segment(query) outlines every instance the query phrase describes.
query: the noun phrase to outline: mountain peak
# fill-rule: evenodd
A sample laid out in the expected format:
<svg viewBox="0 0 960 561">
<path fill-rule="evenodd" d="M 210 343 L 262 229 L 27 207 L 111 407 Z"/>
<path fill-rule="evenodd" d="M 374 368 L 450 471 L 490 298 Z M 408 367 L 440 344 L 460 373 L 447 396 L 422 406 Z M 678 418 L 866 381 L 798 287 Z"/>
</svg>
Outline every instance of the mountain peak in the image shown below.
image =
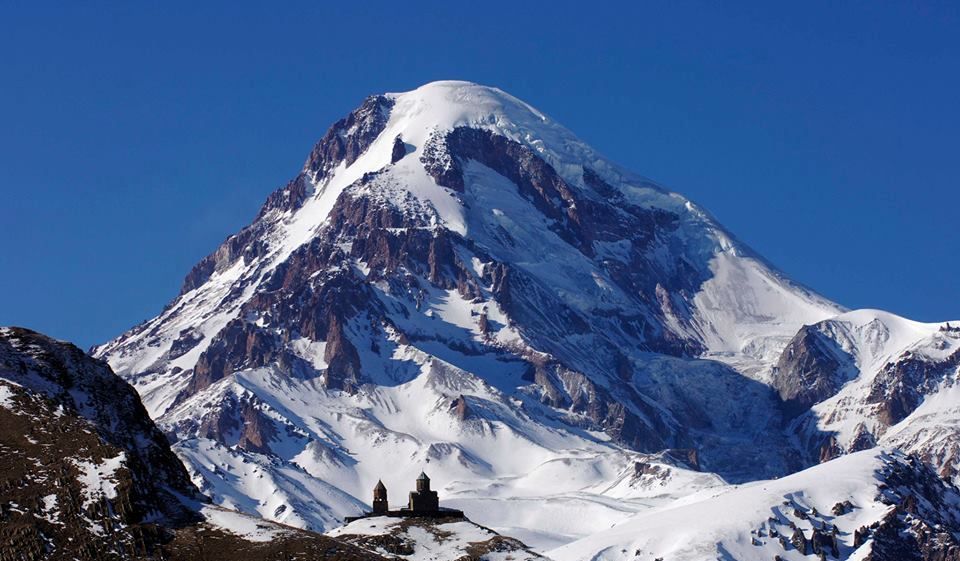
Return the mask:
<svg viewBox="0 0 960 561">
<path fill-rule="evenodd" d="M 543 158 L 572 184 L 581 184 L 579 167 L 585 163 L 613 183 L 625 172 L 605 160 L 570 132 L 527 103 L 497 88 L 464 81 L 436 81 L 406 92 L 384 94 L 370 97 L 345 120 L 337 123 L 337 138 L 346 139 L 348 155 L 346 165 L 354 171 L 345 175 L 353 182 L 364 173 L 375 171 L 396 160 L 395 144 L 399 139 L 406 147 L 405 156 L 415 156 L 403 164 L 422 158 L 426 146 L 450 131 L 460 128 L 483 130 L 525 146 Z M 348 138 L 358 132 L 370 134 L 356 144 L 365 144 L 363 153 L 352 159 Z M 312 179 L 319 182 L 323 177 L 313 174 Z M 314 171 L 320 166 L 313 164 Z"/>
<path fill-rule="evenodd" d="M 160 315 L 94 351 L 139 389 L 150 411 L 177 439 L 176 448 L 214 496 L 236 496 L 242 486 L 251 512 L 286 523 L 320 530 L 357 511 L 385 465 L 396 466 L 395 477 L 414 479 L 426 463 L 439 481 L 476 481 L 499 489 L 505 474 L 533 473 L 576 450 L 630 481 L 636 454 L 683 448 L 682 455 L 731 479 L 783 474 L 793 453 L 766 425 L 778 421 L 776 393 L 730 365 L 767 374 L 797 329 L 837 314 L 839 307 L 793 284 L 746 251 L 709 216 L 687 200 L 609 162 L 570 132 L 526 103 L 498 89 L 466 82 L 442 81 L 407 92 L 371 96 L 329 129 L 314 147 L 299 175 L 268 198 L 254 222 L 228 239 L 189 273 L 179 296 Z M 228 464 L 243 474 L 230 480 L 208 466 Z M 262 472 L 269 474 L 274 486 L 254 484 Z"/>
<path fill-rule="evenodd" d="M 441 128 L 453 128 L 457 126 L 499 126 L 539 124 L 548 123 L 549 119 L 542 113 L 526 103 L 500 89 L 465 81 L 437 81 L 428 83 L 408 92 L 384 94 L 387 98 L 395 100 L 399 119 L 408 125 L 421 124 Z"/>
</svg>

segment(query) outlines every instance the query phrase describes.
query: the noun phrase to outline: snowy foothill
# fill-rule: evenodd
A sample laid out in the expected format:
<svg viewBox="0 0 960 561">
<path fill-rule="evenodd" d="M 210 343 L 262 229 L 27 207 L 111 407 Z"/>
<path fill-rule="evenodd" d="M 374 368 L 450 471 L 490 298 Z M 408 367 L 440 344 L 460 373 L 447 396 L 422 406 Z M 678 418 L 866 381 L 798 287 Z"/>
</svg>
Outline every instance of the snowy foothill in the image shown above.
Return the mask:
<svg viewBox="0 0 960 561">
<path fill-rule="evenodd" d="M 532 561 L 542 556 L 526 549 L 522 543 L 499 535 L 491 530 L 465 520 L 423 519 L 401 519 L 385 517 L 374 517 L 355 521 L 331 531 L 327 535 L 365 547 L 385 556 L 402 558 L 414 561 L 444 561 L 466 558 L 481 559 L 485 561 Z M 381 537 L 389 537 L 392 546 L 388 549 L 384 547 Z"/>
<path fill-rule="evenodd" d="M 277 539 L 282 533 L 291 531 L 277 524 L 267 522 L 262 519 L 224 508 L 215 506 L 204 506 L 201 511 L 206 522 L 213 527 L 227 531 L 248 541 L 257 542 L 267 542 Z"/>
<path fill-rule="evenodd" d="M 795 549 L 784 548 L 778 537 L 784 534 L 788 539 L 798 527 L 809 538 L 814 527 L 821 529 L 824 522 L 839 529 L 842 559 L 846 559 L 855 549 L 853 542 L 855 530 L 881 520 L 892 508 L 880 501 L 878 474 L 884 469 L 887 453 L 880 450 L 869 450 L 849 455 L 783 478 L 702 491 L 675 503 L 650 509 L 608 529 L 545 553 L 557 561 L 612 561 L 668 559 L 678 561 L 690 561 L 719 558 L 740 559 L 805 559 L 809 558 Z M 848 500 L 851 506 L 849 511 L 839 515 L 833 512 L 836 505 L 843 505 Z"/>
</svg>

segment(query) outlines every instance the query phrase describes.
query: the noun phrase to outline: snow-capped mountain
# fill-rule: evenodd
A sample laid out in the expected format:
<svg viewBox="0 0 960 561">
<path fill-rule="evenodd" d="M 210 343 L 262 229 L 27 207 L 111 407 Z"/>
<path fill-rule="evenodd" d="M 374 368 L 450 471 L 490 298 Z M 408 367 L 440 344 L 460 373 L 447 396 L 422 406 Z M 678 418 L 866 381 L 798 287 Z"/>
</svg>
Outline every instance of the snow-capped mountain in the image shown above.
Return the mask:
<svg viewBox="0 0 960 561">
<path fill-rule="evenodd" d="M 405 482 L 425 468 L 443 485 L 442 496 L 479 522 L 543 549 L 563 545 L 695 490 L 790 473 L 820 460 L 820 449 L 856 450 L 850 427 L 862 420 L 875 441 L 903 442 L 936 460 L 942 425 L 910 421 L 942 414 L 946 407 L 924 412 L 930 396 L 957 373 L 949 352 L 953 331 L 881 316 L 889 335 L 868 334 L 862 318 L 790 281 L 733 237 L 694 203 L 608 161 L 542 113 L 500 90 L 464 82 L 435 82 L 406 93 L 372 96 L 323 135 L 294 179 L 269 196 L 254 222 L 230 238 L 187 275 L 180 295 L 157 316 L 93 351 L 138 389 L 150 413 L 172 437 L 196 484 L 218 503 L 296 526 L 327 530 L 362 508 L 376 480 Z M 866 411 L 857 400 L 891 410 L 892 415 Z M 870 386 L 879 393 L 865 402 L 858 388 Z"/>
</svg>

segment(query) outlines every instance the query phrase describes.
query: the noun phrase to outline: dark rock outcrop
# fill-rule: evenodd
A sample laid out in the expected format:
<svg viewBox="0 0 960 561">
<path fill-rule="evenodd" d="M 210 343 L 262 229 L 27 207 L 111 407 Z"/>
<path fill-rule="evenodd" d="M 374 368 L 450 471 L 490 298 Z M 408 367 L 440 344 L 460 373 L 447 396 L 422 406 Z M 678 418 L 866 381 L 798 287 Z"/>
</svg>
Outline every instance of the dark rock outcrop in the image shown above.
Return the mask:
<svg viewBox="0 0 960 561">
<path fill-rule="evenodd" d="M 475 160 L 514 182 L 523 196 L 529 200 L 546 216 L 554 221 L 553 229 L 562 238 L 590 257 L 594 254 L 593 241 L 615 241 L 629 239 L 640 252 L 649 245 L 660 228 L 669 230 L 675 228 L 676 216 L 665 211 L 647 209 L 629 204 L 619 198 L 611 197 L 611 202 L 580 196 L 549 164 L 527 147 L 501 136 L 478 128 L 458 127 L 441 138 L 433 138 L 421 158 L 425 168 L 439 184 L 461 192 L 464 188 L 463 167 L 468 160 Z M 596 190 L 602 182 L 594 172 L 585 170 L 584 177 Z M 612 189 L 607 185 L 605 191 L 609 194 Z"/>
<path fill-rule="evenodd" d="M 314 180 L 324 177 L 342 161 L 349 166 L 364 152 L 380 134 L 388 121 L 390 110 L 393 105 L 393 100 L 385 96 L 370 96 L 363 103 L 346 117 L 336 122 L 315 146 L 308 157 L 304 166 L 305 171 L 313 175 Z"/>
<path fill-rule="evenodd" d="M 810 540 L 810 546 L 814 554 L 821 556 L 831 556 L 835 558 L 839 556 L 839 544 L 836 535 L 831 531 L 825 528 L 813 528 Z"/>
<path fill-rule="evenodd" d="M 401 136 L 399 135 L 395 137 L 391 155 L 391 163 L 395 163 L 402 159 L 407 153 L 406 145 L 403 141 Z"/>
<path fill-rule="evenodd" d="M 894 508 L 874 527 L 858 530 L 854 542 L 864 542 L 867 537 L 872 538 L 873 545 L 870 552 L 864 559 L 872 561 L 956 561 L 960 559 L 960 490 L 942 479 L 928 466 L 915 456 L 907 456 L 903 462 L 893 462 L 881 488 L 880 500 Z"/>
<path fill-rule="evenodd" d="M 790 538 L 790 542 L 797 551 L 803 555 L 807 555 L 810 550 L 810 544 L 803 531 L 799 528 L 795 528 L 793 533 Z"/>
<path fill-rule="evenodd" d="M 235 319 L 228 324 L 216 337 L 201 355 L 194 369 L 193 376 L 187 390 L 188 394 L 193 394 L 228 376 L 238 369 L 263 366 L 276 359 L 279 351 L 278 341 L 266 331 L 259 329 L 254 325 L 241 319 Z"/>
<path fill-rule="evenodd" d="M 0 528 L 0 560 L 121 559 L 153 556 L 170 537 L 169 529 L 197 523 L 200 519 L 191 504 L 201 501 L 182 464 L 171 451 L 164 436 L 151 421 L 133 389 L 113 374 L 106 364 L 88 357 L 78 348 L 25 329 L 0 328 L 0 386 L 11 395 L 0 408 Z"/>
<path fill-rule="evenodd" d="M 842 516 L 850 512 L 852 512 L 855 507 L 849 500 L 845 500 L 837 503 L 831 508 L 831 513 L 835 516 Z"/>
<path fill-rule="evenodd" d="M 925 396 L 933 393 L 944 380 L 955 372 L 960 363 L 960 351 L 955 352 L 942 361 L 933 361 L 926 357 L 908 351 L 896 361 L 886 365 L 874 379 L 867 402 L 878 405 L 878 419 L 888 427 L 904 419 L 919 406 Z"/>
<path fill-rule="evenodd" d="M 311 185 L 324 179 L 339 163 L 352 164 L 380 134 L 387 122 L 393 101 L 385 96 L 373 96 L 368 98 L 355 110 L 332 126 L 310 152 L 302 172 L 285 186 L 271 194 L 261 208 L 255 221 L 235 235 L 228 238 L 216 251 L 199 262 L 184 279 L 181 295 L 202 285 L 215 272 L 224 270 L 239 258 L 251 260 L 264 254 L 266 247 L 264 241 L 270 224 L 262 219 L 272 212 L 289 212 L 300 208 L 312 190 Z"/>
<path fill-rule="evenodd" d="M 816 326 L 803 326 L 788 344 L 782 353 L 773 374 L 773 385 L 784 402 L 789 417 L 795 416 L 815 404 L 835 394 L 845 382 L 854 377 L 857 372 L 853 358 L 846 352 L 831 338 L 825 334 Z"/>
</svg>

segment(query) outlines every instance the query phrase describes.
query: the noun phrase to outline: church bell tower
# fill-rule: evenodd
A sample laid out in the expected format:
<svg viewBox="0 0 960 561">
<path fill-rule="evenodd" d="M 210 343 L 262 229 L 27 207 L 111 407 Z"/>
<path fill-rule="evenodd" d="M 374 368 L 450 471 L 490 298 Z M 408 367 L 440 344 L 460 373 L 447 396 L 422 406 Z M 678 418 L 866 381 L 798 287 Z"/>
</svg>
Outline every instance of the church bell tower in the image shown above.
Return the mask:
<svg viewBox="0 0 960 561">
<path fill-rule="evenodd" d="M 374 489 L 374 496 L 372 505 L 374 514 L 382 514 L 388 511 L 387 489 L 381 480 L 378 482 Z"/>
<path fill-rule="evenodd" d="M 423 472 L 419 476 L 416 481 L 416 488 L 417 492 L 430 492 L 430 480 L 428 476 Z"/>
</svg>

